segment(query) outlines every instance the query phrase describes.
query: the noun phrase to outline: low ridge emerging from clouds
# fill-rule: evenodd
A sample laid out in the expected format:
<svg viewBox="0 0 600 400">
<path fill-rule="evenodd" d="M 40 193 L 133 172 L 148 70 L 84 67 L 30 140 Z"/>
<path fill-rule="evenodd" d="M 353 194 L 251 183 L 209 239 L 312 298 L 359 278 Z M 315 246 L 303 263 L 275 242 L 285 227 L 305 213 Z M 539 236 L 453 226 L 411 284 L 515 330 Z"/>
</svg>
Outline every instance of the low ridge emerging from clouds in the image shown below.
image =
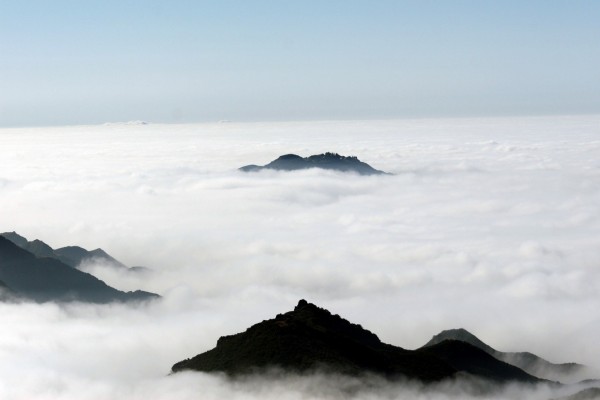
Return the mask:
<svg viewBox="0 0 600 400">
<path fill-rule="evenodd" d="M 365 175 L 380 175 L 386 173 L 375 169 L 369 165 L 361 161 L 355 156 L 345 156 L 334 153 L 329 152 L 322 154 L 314 155 L 307 157 L 302 157 L 295 154 L 287 154 L 283 155 L 263 166 L 254 165 L 254 164 L 244 166 L 238 169 L 245 172 L 257 172 L 263 170 L 292 171 L 311 169 L 315 168 L 320 169 Z"/>
</svg>

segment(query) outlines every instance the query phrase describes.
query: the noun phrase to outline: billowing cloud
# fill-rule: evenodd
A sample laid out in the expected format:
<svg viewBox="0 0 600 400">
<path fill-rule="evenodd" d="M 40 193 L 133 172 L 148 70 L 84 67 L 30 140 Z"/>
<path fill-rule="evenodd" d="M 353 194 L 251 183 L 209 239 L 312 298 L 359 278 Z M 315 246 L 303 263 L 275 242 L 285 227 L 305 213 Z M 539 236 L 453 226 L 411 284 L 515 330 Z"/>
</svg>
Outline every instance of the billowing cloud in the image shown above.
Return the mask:
<svg viewBox="0 0 600 400">
<path fill-rule="evenodd" d="M 299 397 L 320 377 L 285 377 L 266 392 L 255 381 L 234 384 L 222 378 L 193 374 L 165 377 L 174 362 L 213 347 L 219 337 L 291 309 L 300 297 L 309 299 L 377 333 L 383 341 L 408 348 L 418 347 L 443 328 L 465 327 L 496 348 L 506 351 L 529 350 L 554 362 L 577 361 L 599 368 L 600 298 L 600 218 L 600 117 L 542 118 L 193 125 L 117 125 L 0 130 L 0 199 L 3 231 L 15 230 L 30 239 L 39 238 L 54 247 L 76 244 L 91 249 L 101 247 L 125 264 L 151 267 L 154 273 L 139 275 L 121 272 L 96 262 L 81 266 L 119 289 L 144 289 L 164 294 L 163 302 L 137 309 L 120 306 L 3 304 L 0 350 L 3 398 L 85 398 L 85 387 L 88 398 L 194 397 L 202 386 L 212 398 Z M 393 176 L 362 177 L 322 171 L 240 173 L 236 167 L 252 163 L 262 164 L 291 151 L 304 156 L 327 151 L 356 156 Z M 440 398 L 404 384 L 412 398 Z M 361 397 L 396 398 L 383 387 Z M 322 397 L 335 399 L 338 388 L 328 387 Z"/>
</svg>

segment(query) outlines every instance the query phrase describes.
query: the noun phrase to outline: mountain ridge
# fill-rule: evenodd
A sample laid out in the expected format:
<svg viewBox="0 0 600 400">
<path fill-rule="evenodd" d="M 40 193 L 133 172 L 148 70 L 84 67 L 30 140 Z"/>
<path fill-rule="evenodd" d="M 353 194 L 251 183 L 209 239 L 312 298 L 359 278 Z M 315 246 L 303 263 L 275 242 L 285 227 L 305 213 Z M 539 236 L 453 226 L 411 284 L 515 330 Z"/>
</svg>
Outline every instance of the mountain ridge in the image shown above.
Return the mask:
<svg viewBox="0 0 600 400">
<path fill-rule="evenodd" d="M 96 277 L 65 264 L 56 258 L 48 257 L 37 257 L 32 253 L 20 247 L 4 236 L 0 236 L 0 280 L 12 291 L 21 297 L 38 302 L 57 301 L 80 301 L 96 303 L 107 303 L 117 301 L 143 301 L 161 297 L 156 294 L 139 290 L 127 292 L 117 290 Z"/>
<path fill-rule="evenodd" d="M 545 379 L 554 380 L 562 380 L 563 377 L 582 371 L 586 368 L 584 365 L 575 363 L 562 363 L 558 364 L 552 363 L 530 352 L 502 352 L 488 345 L 464 328 L 459 328 L 445 330 L 433 336 L 431 340 L 421 347 L 423 349 L 442 342 L 446 340 L 457 340 L 465 342 L 477 347 L 499 360 L 515 366 L 531 374 Z"/>
<path fill-rule="evenodd" d="M 437 381 L 453 377 L 458 373 L 464 373 L 496 382 L 519 382 L 534 383 L 543 381 L 513 366 L 498 360 L 482 350 L 465 342 L 445 341 L 425 349 L 409 350 L 381 342 L 377 335 L 305 300 L 300 300 L 294 310 L 256 324 L 239 333 L 220 337 L 215 348 L 176 363 L 172 367 L 172 373 L 188 370 L 207 372 L 223 372 L 232 376 L 248 374 L 274 367 L 296 372 L 303 372 L 316 369 L 351 375 L 370 373 L 393 379 L 399 377 L 415 379 L 426 382 Z"/>
<path fill-rule="evenodd" d="M 47 257 L 56 259 L 74 268 L 77 268 L 84 263 L 92 261 L 98 261 L 113 267 L 134 272 L 138 271 L 140 267 L 134 268 L 130 268 L 116 259 L 100 248 L 89 250 L 79 246 L 67 246 L 55 249 L 39 239 L 35 239 L 31 241 L 14 231 L 1 233 L 0 236 L 4 237 L 23 249 L 33 254 L 38 258 Z M 142 267 L 146 270 L 150 269 Z"/>
<path fill-rule="evenodd" d="M 238 169 L 245 172 L 254 172 L 266 169 L 282 171 L 293 171 L 314 168 L 344 172 L 352 172 L 361 175 L 386 175 L 388 173 L 375 169 L 368 164 L 361 161 L 355 156 L 343 156 L 337 153 L 329 152 L 305 157 L 294 154 L 287 154 L 283 155 L 263 166 L 251 164 L 242 167 Z"/>
</svg>

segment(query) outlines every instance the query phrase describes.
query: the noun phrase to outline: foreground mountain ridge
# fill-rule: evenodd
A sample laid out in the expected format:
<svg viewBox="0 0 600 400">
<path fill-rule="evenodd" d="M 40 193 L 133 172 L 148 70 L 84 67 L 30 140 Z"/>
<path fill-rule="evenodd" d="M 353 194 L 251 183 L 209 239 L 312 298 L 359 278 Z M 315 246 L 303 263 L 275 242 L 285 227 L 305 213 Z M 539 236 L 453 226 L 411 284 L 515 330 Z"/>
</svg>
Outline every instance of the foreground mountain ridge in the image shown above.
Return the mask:
<svg viewBox="0 0 600 400">
<path fill-rule="evenodd" d="M 315 168 L 345 172 L 351 172 L 363 175 L 383 175 L 388 173 L 373 168 L 368 164 L 361 161 L 356 156 L 343 156 L 336 153 L 328 152 L 326 153 L 304 157 L 294 154 L 288 154 L 280 156 L 275 160 L 263 166 L 254 165 L 254 164 L 244 166 L 238 169 L 245 172 L 252 172 L 266 169 L 282 171 L 291 171 Z"/>
<path fill-rule="evenodd" d="M 440 380 L 460 374 L 466 374 L 497 382 L 511 382 L 534 383 L 542 381 L 512 365 L 496 359 L 477 347 L 463 341 L 449 340 L 419 350 L 408 350 L 381 342 L 376 335 L 365 329 L 304 300 L 300 300 L 294 310 L 277 316 L 273 319 L 263 321 L 238 334 L 221 337 L 213 349 L 177 363 L 172 366 L 172 372 L 191 370 L 207 372 L 224 372 L 232 376 L 254 373 L 263 369 L 276 368 L 297 372 L 319 369 L 339 373 L 355 375 L 369 372 L 389 378 L 406 377 L 427 382 Z"/>
</svg>

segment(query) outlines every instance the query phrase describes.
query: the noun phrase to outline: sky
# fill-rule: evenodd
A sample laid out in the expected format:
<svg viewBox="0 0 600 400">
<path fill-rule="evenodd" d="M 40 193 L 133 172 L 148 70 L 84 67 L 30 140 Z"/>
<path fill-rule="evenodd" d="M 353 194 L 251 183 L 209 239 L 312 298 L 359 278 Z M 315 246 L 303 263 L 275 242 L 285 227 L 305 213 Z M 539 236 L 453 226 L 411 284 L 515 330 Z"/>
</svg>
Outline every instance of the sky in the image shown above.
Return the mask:
<svg viewBox="0 0 600 400">
<path fill-rule="evenodd" d="M 553 116 L 350 121 L 170 124 L 118 124 L 0 129 L 0 195 L 2 232 L 14 230 L 31 240 L 39 239 L 56 248 L 75 244 L 91 250 L 99 247 L 127 265 L 151 267 L 154 273 L 141 275 L 123 274 L 99 262 L 79 266 L 120 290 L 142 289 L 162 294 L 162 300 L 145 306 L 72 304 L 0 304 L 0 398 L 9 400 L 54 399 L 196 399 L 290 399 L 474 399 L 460 380 L 424 390 L 422 386 L 404 382 L 356 381 L 321 376 L 261 376 L 233 383 L 219 375 L 193 373 L 168 376 L 172 364 L 213 348 L 219 337 L 245 331 L 251 325 L 292 309 L 302 297 L 374 332 L 384 342 L 409 349 L 419 348 L 441 330 L 463 327 L 501 351 L 530 351 L 553 362 L 580 362 L 592 368 L 566 381 L 600 377 L 600 265 L 600 116 Z M 305 156 L 331 150 L 353 156 L 393 175 L 361 176 L 321 170 L 245 173 L 236 170 L 246 164 L 264 164 L 289 151 Z M 547 400 L 562 394 L 543 385 L 539 387 L 510 386 L 496 398 Z"/>
<path fill-rule="evenodd" d="M 168 122 L 372 119 L 381 118 L 567 114 L 591 114 L 600 112 L 600 3 L 592 0 L 470 1 L 361 1 L 351 0 L 311 1 L 138 1 L 124 0 L 90 1 L 0 0 L 0 126 L 68 125 L 137 120 Z"/>
</svg>

